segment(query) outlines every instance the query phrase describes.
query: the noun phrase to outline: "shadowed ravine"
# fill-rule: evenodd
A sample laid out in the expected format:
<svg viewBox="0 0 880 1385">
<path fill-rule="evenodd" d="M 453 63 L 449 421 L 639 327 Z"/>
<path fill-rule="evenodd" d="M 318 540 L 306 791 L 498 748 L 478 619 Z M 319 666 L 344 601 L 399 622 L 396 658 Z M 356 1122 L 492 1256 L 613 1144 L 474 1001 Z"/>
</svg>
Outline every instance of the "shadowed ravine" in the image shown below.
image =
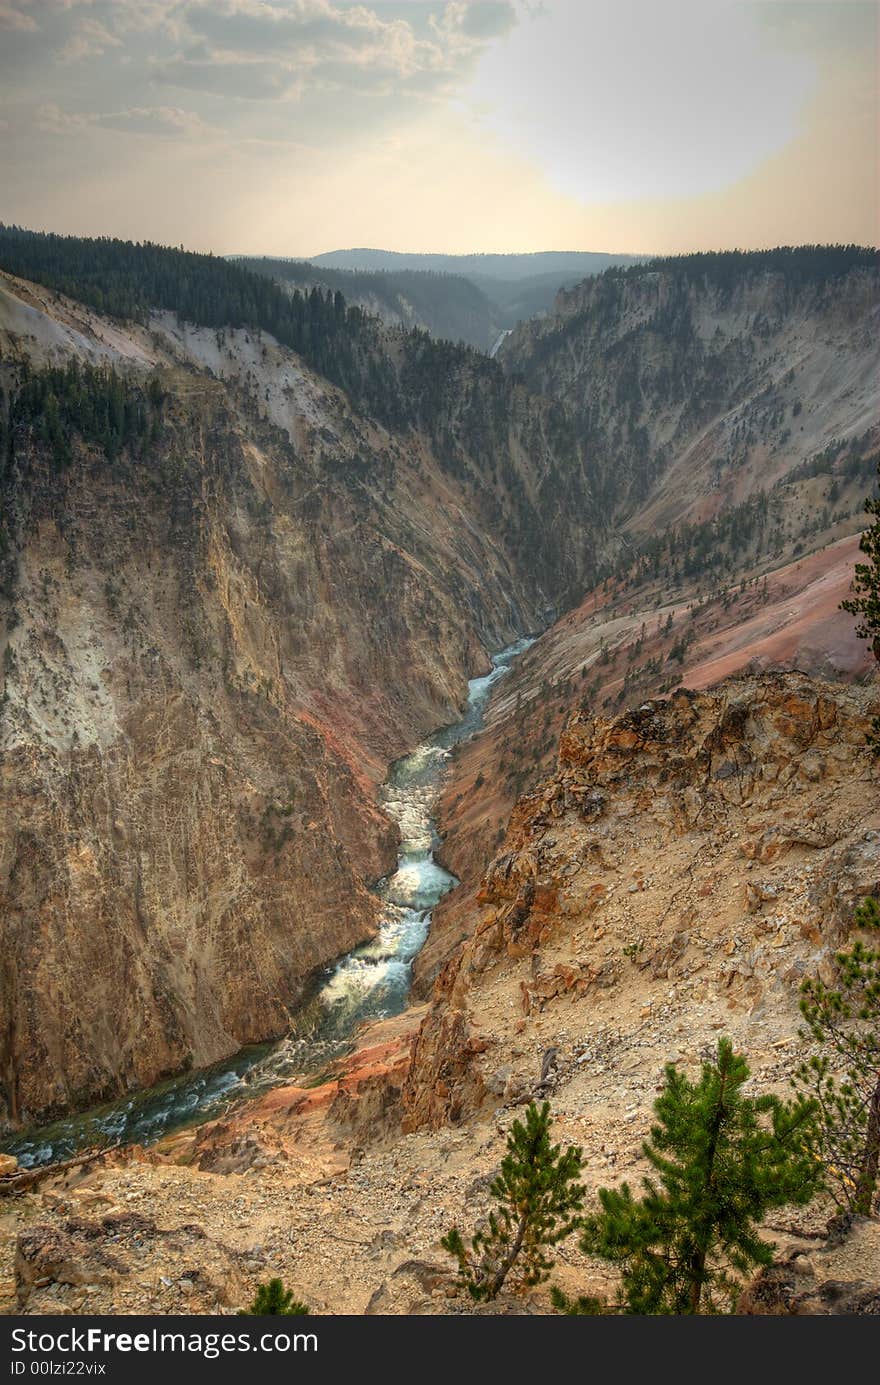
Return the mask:
<svg viewBox="0 0 880 1385">
<path fill-rule="evenodd" d="M 459 721 L 439 731 L 392 766 L 380 797 L 387 814 L 400 826 L 401 839 L 396 872 L 378 883 L 376 890 L 384 904 L 380 929 L 375 938 L 351 951 L 315 978 L 311 994 L 291 1018 L 291 1035 L 274 1043 L 248 1047 L 221 1064 L 177 1077 L 114 1102 L 34 1130 L 22 1132 L 1 1146 L 27 1167 L 58 1160 L 89 1146 L 133 1142 L 148 1144 L 185 1125 L 208 1119 L 233 1104 L 297 1076 L 315 1081 L 331 1061 L 351 1048 L 355 1031 L 362 1022 L 399 1013 L 406 1005 L 410 988 L 412 962 L 426 938 L 434 905 L 458 881 L 434 861 L 433 852 L 438 842 L 433 816 L 451 747 L 479 730 L 492 686 L 533 640 L 524 638 L 492 656 L 493 669 L 488 675 L 470 680 L 466 712 Z"/>
</svg>

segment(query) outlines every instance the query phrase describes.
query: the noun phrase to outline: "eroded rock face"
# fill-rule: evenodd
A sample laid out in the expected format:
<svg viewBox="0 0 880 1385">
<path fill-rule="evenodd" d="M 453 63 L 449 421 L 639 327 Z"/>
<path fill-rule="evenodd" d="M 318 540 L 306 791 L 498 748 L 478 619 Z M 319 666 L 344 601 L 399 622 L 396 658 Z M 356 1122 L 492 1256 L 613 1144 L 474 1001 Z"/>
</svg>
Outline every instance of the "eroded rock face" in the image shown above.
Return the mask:
<svg viewBox="0 0 880 1385">
<path fill-rule="evenodd" d="M 108 457 L 75 441 L 71 465 L 58 471 L 36 437 L 21 436 L 0 480 L 3 527 L 0 570 L 0 1125 L 32 1123 L 227 1056 L 244 1044 L 283 1033 L 309 973 L 372 934 L 377 905 L 368 888 L 395 860 L 395 833 L 375 802 L 388 761 L 458 714 L 469 676 L 485 668 L 484 644 L 501 644 L 535 621 L 545 593 L 525 562 L 520 571 L 480 519 L 461 517 L 471 502 L 417 433 L 400 438 L 353 414 L 347 399 L 270 340 L 185 329 L 158 318 L 152 329 L 124 328 L 34 289 L 24 336 L 0 322 L 0 368 L 11 380 L 23 359 L 35 367 L 82 355 L 130 372 L 161 371 L 162 430 L 137 456 Z M 3 304 L 29 298 L 25 287 L 3 277 Z"/>
<path fill-rule="evenodd" d="M 35 459 L 30 513 L 20 526 L 15 628 L 9 634 L 0 743 L 0 905 L 3 939 L 0 973 L 0 1108 L 11 1121 L 27 1121 L 149 1082 L 186 1064 L 209 1064 L 245 1043 L 285 1031 L 288 1011 L 312 968 L 371 934 L 376 905 L 366 886 L 393 860 L 394 834 L 374 805 L 369 766 L 357 758 L 357 728 L 325 725 L 295 671 L 298 622 L 282 592 L 290 576 L 271 536 L 242 516 L 235 521 L 254 540 L 247 562 L 236 555 L 229 514 L 250 490 L 246 456 L 238 445 L 238 480 L 200 510 L 194 475 L 140 493 L 129 469 L 108 477 L 85 463 L 57 489 Z M 220 438 L 201 460 L 209 472 L 219 463 Z M 238 440 L 232 431 L 224 442 L 227 456 Z"/>
<path fill-rule="evenodd" d="M 594 1057 L 596 1032 L 614 1026 L 613 1046 L 640 1047 L 639 1031 L 653 1030 L 665 1044 L 673 1031 L 688 1048 L 724 1026 L 747 1042 L 771 1014 L 778 1033 L 797 1032 L 797 989 L 805 974 L 823 967 L 852 924 L 853 908 L 864 895 L 880 893 L 880 767 L 865 740 L 879 703 L 876 688 L 845 688 L 787 672 L 740 679 L 699 694 L 683 690 L 610 720 L 574 714 L 561 739 L 557 774 L 518 802 L 500 852 L 484 877 L 474 931 L 441 971 L 428 1014 L 421 1025 L 403 1095 L 406 1129 L 455 1123 L 517 1090 L 525 1100 L 540 1082 L 534 1051 L 540 1035 L 560 1044 L 560 1067 L 575 1072 Z"/>
<path fill-rule="evenodd" d="M 635 528 L 654 533 L 686 516 L 702 520 L 724 502 L 706 497 L 730 483 L 740 498 L 752 487 L 765 487 L 832 440 L 877 428 L 877 325 L 880 318 L 880 279 L 875 268 L 857 268 L 831 283 L 797 282 L 763 266 L 754 266 L 723 285 L 709 273 L 677 273 L 673 267 L 589 279 L 559 294 L 552 314 L 521 323 L 504 341 L 498 358 L 539 392 L 564 400 L 603 465 L 608 493 L 638 515 Z"/>
<path fill-rule="evenodd" d="M 148 1283 L 151 1289 L 160 1283 L 175 1291 L 181 1312 L 219 1312 L 244 1301 L 244 1258 L 216 1240 L 208 1239 L 202 1227 L 192 1222 L 164 1232 L 152 1218 L 133 1211 L 113 1210 L 98 1218 L 75 1216 L 62 1223 L 40 1223 L 18 1234 L 14 1272 L 19 1311 L 50 1313 L 65 1298 L 87 1312 L 90 1296 L 99 1291 L 124 1294 L 129 1304 L 135 1304 Z M 173 1264 L 173 1280 L 168 1272 Z"/>
</svg>

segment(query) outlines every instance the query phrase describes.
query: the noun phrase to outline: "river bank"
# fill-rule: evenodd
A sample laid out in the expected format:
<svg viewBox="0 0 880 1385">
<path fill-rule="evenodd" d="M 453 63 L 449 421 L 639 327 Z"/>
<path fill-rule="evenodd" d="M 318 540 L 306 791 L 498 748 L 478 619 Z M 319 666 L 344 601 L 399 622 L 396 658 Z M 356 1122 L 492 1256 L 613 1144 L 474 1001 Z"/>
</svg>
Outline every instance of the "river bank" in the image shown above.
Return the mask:
<svg viewBox="0 0 880 1385">
<path fill-rule="evenodd" d="M 434 853 L 439 844 L 434 812 L 453 747 L 479 730 L 492 688 L 532 641 L 526 637 L 493 655 L 491 672 L 469 681 L 466 709 L 459 721 L 441 729 L 391 767 L 379 798 L 382 808 L 400 829 L 397 869 L 375 886 L 382 902 L 377 935 L 317 974 L 308 997 L 291 1016 L 288 1037 L 243 1049 L 222 1064 L 178 1076 L 119 1100 L 7 1138 L 0 1147 L 27 1168 L 62 1160 L 90 1146 L 136 1143 L 148 1146 L 177 1130 L 227 1114 L 231 1109 L 278 1086 L 298 1082 L 313 1085 L 330 1073 L 332 1063 L 353 1048 L 355 1034 L 364 1023 L 397 1015 L 408 1005 L 413 962 L 428 935 L 433 907 L 458 881 L 437 862 Z"/>
</svg>

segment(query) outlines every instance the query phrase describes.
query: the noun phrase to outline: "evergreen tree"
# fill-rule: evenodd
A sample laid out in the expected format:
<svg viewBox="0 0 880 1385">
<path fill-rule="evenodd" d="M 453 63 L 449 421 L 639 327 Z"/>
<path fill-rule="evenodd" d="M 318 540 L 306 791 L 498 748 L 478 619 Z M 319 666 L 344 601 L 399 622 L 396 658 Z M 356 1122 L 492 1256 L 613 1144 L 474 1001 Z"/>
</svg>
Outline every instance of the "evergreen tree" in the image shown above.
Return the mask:
<svg viewBox="0 0 880 1385">
<path fill-rule="evenodd" d="M 801 1010 L 813 1037 L 824 1050 L 800 1065 L 793 1083 L 816 1099 L 818 1111 L 814 1142 L 815 1151 L 828 1171 L 831 1190 L 838 1204 L 858 1214 L 869 1215 L 876 1194 L 880 1156 L 880 950 L 857 939 L 849 950 L 838 953 L 836 986 L 826 986 L 819 978 L 805 980 L 802 987 Z M 870 933 L 880 932 L 880 905 L 876 899 L 866 899 L 856 911 L 856 926 Z M 844 1072 L 840 1080 L 829 1070 L 834 1059 Z"/>
<path fill-rule="evenodd" d="M 576 1226 L 586 1190 L 577 1180 L 583 1163 L 580 1147 L 570 1146 L 562 1153 L 560 1145 L 550 1145 L 551 1109 L 546 1101 L 540 1108 L 532 1102 L 525 1112 L 525 1124 L 515 1120 L 507 1141 L 507 1153 L 490 1190 L 498 1205 L 488 1216 L 488 1230 L 476 1230 L 469 1249 L 455 1226 L 440 1244 L 458 1260 L 460 1280 L 475 1300 L 490 1300 L 495 1298 L 510 1275 L 513 1286 L 523 1288 L 546 1280 L 554 1262 L 548 1250 L 571 1233 Z"/>
<path fill-rule="evenodd" d="M 860 637 L 870 641 L 873 654 L 880 662 L 880 498 L 867 498 L 865 505 L 866 512 L 877 517 L 874 522 L 861 536 L 860 549 L 869 561 L 856 564 L 852 586 L 854 593 L 853 597 L 842 602 L 841 608 L 861 618 L 856 630 Z M 880 754 L 880 717 L 874 719 L 872 742 L 876 753 Z M 878 462 L 878 478 L 880 478 L 880 462 Z"/>
<path fill-rule="evenodd" d="M 249 1309 L 239 1310 L 239 1316 L 256 1315 L 278 1315 L 293 1316 L 308 1315 L 310 1311 L 306 1305 L 294 1299 L 292 1291 L 286 1290 L 280 1278 L 274 1278 L 258 1286 L 254 1299 Z"/>
<path fill-rule="evenodd" d="M 18 444 L 28 434 L 48 445 L 55 470 L 63 470 L 73 460 L 72 438 L 78 434 L 85 442 L 99 446 L 110 461 L 125 447 L 138 456 L 147 437 L 157 440 L 162 430 L 161 406 L 164 395 L 160 384 L 149 383 L 146 393 L 137 382 L 120 377 L 112 368 L 78 364 L 74 359 L 63 367 L 50 366 L 34 372 L 26 363 L 19 368 L 17 381 L 10 381 L 8 394 L 0 383 L 0 415 L 6 414 L 5 460 L 7 465 L 14 460 Z"/>
<path fill-rule="evenodd" d="M 821 1184 L 821 1171 L 807 1144 L 814 1115 L 812 1103 L 801 1099 L 789 1104 L 770 1094 L 752 1098 L 742 1091 L 750 1072 L 742 1055 L 735 1054 L 729 1039 L 720 1039 L 716 1059 L 703 1065 L 701 1078 L 693 1084 L 671 1064 L 666 1067 L 664 1088 L 654 1107 L 657 1120 L 643 1149 L 659 1180 L 643 1178 L 644 1195 L 638 1200 L 625 1182 L 619 1190 L 599 1189 L 600 1211 L 584 1219 L 581 1246 L 586 1252 L 619 1264 L 622 1273 L 621 1306 L 625 1312 L 643 1314 L 693 1314 L 720 1311 L 723 1299 L 735 1300 L 740 1279 L 754 1267 L 771 1263 L 773 1247 L 758 1236 L 758 1226 L 770 1207 L 808 1202 Z"/>
</svg>

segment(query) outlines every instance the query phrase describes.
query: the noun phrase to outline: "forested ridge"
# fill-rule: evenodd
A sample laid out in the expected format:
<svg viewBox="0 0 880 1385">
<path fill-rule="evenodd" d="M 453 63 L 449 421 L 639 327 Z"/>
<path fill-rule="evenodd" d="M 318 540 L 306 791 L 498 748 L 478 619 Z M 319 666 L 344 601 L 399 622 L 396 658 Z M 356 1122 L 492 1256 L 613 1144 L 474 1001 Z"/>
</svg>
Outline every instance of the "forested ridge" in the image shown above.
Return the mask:
<svg viewBox="0 0 880 1385">
<path fill-rule="evenodd" d="M 0 224 L 0 268 L 56 290 L 116 319 L 147 322 L 152 311 L 165 310 L 199 326 L 263 329 L 299 354 L 317 371 L 380 413 L 393 390 L 393 380 L 369 347 L 373 323 L 360 309 L 349 307 L 340 293 L 285 294 L 272 280 L 214 255 L 195 253 L 154 244 L 101 237 L 92 239 L 38 232 Z"/>
<path fill-rule="evenodd" d="M 165 310 L 199 326 L 262 329 L 302 356 L 309 365 L 384 422 L 397 427 L 428 427 L 436 440 L 440 401 L 456 395 L 458 427 L 476 425 L 470 405 L 476 389 L 494 416 L 512 388 L 499 366 L 477 351 L 457 343 L 433 341 L 423 329 L 387 331 L 372 315 L 348 304 L 339 289 L 286 293 L 266 274 L 213 255 L 112 238 L 82 238 L 28 230 L 0 223 L 0 268 L 74 298 L 113 318 L 146 322 L 152 311 Z M 465 371 L 471 381 L 469 390 L 460 390 L 452 378 Z M 449 444 L 449 429 L 442 435 Z"/>
<path fill-rule="evenodd" d="M 685 280 L 700 281 L 729 289 L 746 274 L 768 272 L 782 275 L 795 288 L 811 284 L 819 287 L 843 277 L 855 269 L 875 269 L 880 267 L 880 250 L 855 244 L 839 245 L 814 245 L 782 246 L 766 250 L 702 252 L 655 258 L 638 264 L 608 269 L 601 277 L 608 280 L 633 279 L 660 272 Z"/>
<path fill-rule="evenodd" d="M 44 285 L 117 319 L 147 322 L 152 311 L 172 311 L 181 319 L 209 328 L 232 327 L 266 331 L 301 356 L 322 376 L 340 387 L 385 422 L 399 426 L 409 422 L 420 425 L 435 413 L 434 391 L 425 378 L 465 364 L 504 385 L 502 371 L 468 347 L 432 342 L 425 331 L 398 332 L 407 383 L 405 392 L 385 344 L 380 320 L 347 303 L 339 289 L 314 287 L 308 292 L 284 292 L 271 276 L 225 258 L 152 244 L 108 238 L 91 239 L 25 230 L 0 224 L 0 268 Z"/>
<path fill-rule="evenodd" d="M 537 400 L 483 353 L 459 343 L 434 339 L 423 329 L 388 328 L 379 319 L 347 303 L 340 291 L 289 292 L 267 277 L 217 256 L 109 238 L 87 239 L 0 225 L 0 269 L 44 285 L 118 320 L 148 322 L 152 311 L 168 311 L 193 324 L 216 330 L 227 327 L 266 332 L 298 354 L 316 373 L 345 391 L 356 410 L 403 434 L 413 429 L 429 440 L 442 468 L 460 484 L 479 493 L 483 523 L 500 533 L 543 578 L 554 594 L 592 575 L 595 563 L 546 541 L 547 530 L 564 515 L 580 514 L 582 525 L 591 521 L 593 484 L 582 447 L 563 407 L 551 400 Z M 52 443 L 60 463 L 63 444 Z M 585 560 L 590 573 L 579 570 Z"/>
<path fill-rule="evenodd" d="M 494 307 L 484 292 L 464 276 L 433 270 L 363 271 L 329 268 L 308 262 L 267 257 L 238 256 L 234 261 L 254 273 L 288 284 L 300 293 L 315 285 L 333 293 L 341 292 L 346 299 L 368 298 L 402 321 L 413 321 L 413 317 L 431 330 L 433 336 L 486 348 L 493 324 Z"/>
</svg>

